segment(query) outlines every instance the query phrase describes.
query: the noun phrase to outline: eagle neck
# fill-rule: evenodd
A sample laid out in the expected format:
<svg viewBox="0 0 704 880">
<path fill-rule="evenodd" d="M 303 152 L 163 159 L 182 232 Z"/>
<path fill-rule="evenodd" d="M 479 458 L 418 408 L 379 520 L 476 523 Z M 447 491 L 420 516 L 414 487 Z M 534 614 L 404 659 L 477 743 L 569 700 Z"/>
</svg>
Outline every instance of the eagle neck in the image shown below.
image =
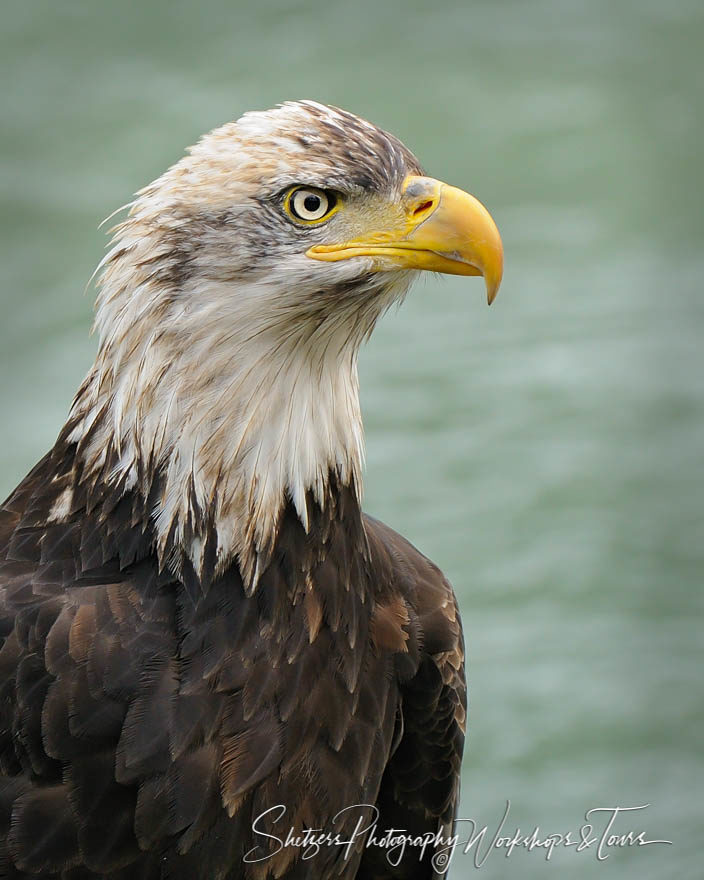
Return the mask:
<svg viewBox="0 0 704 880">
<path fill-rule="evenodd" d="M 249 589 L 254 589 L 276 546 L 284 510 L 292 510 L 308 535 L 325 510 L 335 509 L 340 491 L 347 493 L 346 511 L 350 516 L 352 498 L 359 514 L 364 456 L 356 356 L 365 330 L 364 322 L 287 320 L 286 327 L 272 322 L 254 334 L 183 310 L 178 324 L 162 320 L 159 334 L 139 333 L 139 322 L 129 324 L 125 334 L 104 333 L 96 362 L 78 394 L 63 436 L 76 444 L 81 481 L 137 493 L 149 501 L 148 515 L 154 527 L 156 549 L 162 564 L 180 575 L 185 562 L 203 581 L 218 575 L 235 561 Z"/>
</svg>

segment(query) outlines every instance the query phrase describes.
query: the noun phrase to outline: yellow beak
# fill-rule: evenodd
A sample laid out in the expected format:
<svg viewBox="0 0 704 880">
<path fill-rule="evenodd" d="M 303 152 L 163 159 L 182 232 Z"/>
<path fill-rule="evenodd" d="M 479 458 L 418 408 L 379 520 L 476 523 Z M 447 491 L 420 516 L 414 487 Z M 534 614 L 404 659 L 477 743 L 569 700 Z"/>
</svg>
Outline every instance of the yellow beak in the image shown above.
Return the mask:
<svg viewBox="0 0 704 880">
<path fill-rule="evenodd" d="M 306 252 L 310 258 L 325 261 L 337 261 L 359 256 L 375 257 L 378 270 L 408 269 L 427 270 L 448 274 L 484 276 L 489 304 L 493 302 L 501 282 L 503 269 L 503 248 L 498 230 L 489 212 L 476 198 L 461 190 L 431 178 L 408 176 L 404 181 L 402 195 L 403 217 L 386 229 L 380 229 L 340 244 L 314 246 Z"/>
</svg>

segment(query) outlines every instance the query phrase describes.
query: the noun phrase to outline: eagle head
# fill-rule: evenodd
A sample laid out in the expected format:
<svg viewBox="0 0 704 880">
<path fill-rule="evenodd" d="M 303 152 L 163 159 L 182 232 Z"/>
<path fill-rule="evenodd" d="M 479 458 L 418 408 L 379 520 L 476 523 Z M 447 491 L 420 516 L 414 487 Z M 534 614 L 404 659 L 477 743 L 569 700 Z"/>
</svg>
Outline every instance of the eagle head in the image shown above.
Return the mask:
<svg viewBox="0 0 704 880">
<path fill-rule="evenodd" d="M 330 478 L 360 490 L 363 447 L 356 369 L 357 351 L 386 307 L 403 296 L 417 270 L 484 276 L 489 304 L 498 290 L 502 273 L 502 245 L 496 226 L 482 203 L 462 191 L 424 175 L 417 160 L 395 137 L 348 112 L 309 101 L 287 103 L 267 112 L 251 112 L 203 137 L 185 157 L 137 195 L 125 220 L 115 227 L 113 246 L 101 264 L 96 317 L 99 345 L 96 362 L 78 394 L 68 424 L 80 452 L 82 478 L 112 483 L 158 501 L 151 512 L 163 555 L 176 560 L 185 553 L 198 570 L 207 540 L 217 544 L 215 555 L 221 568 L 237 556 L 243 571 L 252 574 L 273 544 L 281 510 L 290 501 L 307 529 L 310 504 L 324 506 Z"/>
</svg>

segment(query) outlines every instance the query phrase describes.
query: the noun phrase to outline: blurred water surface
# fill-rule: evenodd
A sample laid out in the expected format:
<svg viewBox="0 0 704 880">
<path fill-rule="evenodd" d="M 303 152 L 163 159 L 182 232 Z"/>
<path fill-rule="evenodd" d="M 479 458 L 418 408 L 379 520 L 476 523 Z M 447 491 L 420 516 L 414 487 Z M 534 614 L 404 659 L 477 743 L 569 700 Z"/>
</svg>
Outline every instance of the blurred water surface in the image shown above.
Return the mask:
<svg viewBox="0 0 704 880">
<path fill-rule="evenodd" d="M 0 493 L 6 495 L 52 442 L 93 355 L 90 297 L 82 293 L 106 242 L 96 224 L 174 161 L 200 133 L 251 108 L 265 108 L 287 98 L 310 97 L 344 106 L 395 132 L 417 153 L 430 173 L 470 190 L 488 204 L 503 234 L 506 256 L 505 286 L 489 311 L 478 279 L 423 279 L 401 310 L 385 318 L 361 359 L 368 447 L 366 508 L 408 536 L 449 574 L 460 596 L 468 650 L 471 710 L 461 814 L 493 833 L 510 798 L 506 831 L 577 832 L 589 807 L 652 805 L 635 817 L 616 824 L 675 844 L 618 850 L 602 863 L 589 851 L 491 853 L 478 873 L 485 878 L 699 878 L 703 783 L 701 669 L 702 496 L 704 273 L 701 175 L 704 9 L 699 0 L 480 2 L 207 2 L 98 3 L 11 0 L 3 6 L 0 113 Z M 455 857 L 453 877 L 475 876 L 471 855 Z"/>
</svg>

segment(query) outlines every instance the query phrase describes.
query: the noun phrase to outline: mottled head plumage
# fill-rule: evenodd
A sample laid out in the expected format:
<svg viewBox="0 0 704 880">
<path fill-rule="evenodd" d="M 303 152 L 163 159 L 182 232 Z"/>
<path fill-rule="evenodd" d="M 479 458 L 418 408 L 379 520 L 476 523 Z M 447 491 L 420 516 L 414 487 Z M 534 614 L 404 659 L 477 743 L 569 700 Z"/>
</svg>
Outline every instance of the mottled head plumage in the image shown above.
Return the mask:
<svg viewBox="0 0 704 880">
<path fill-rule="evenodd" d="M 256 155 L 264 138 L 269 153 L 269 144 L 283 160 L 281 168 L 274 168 L 269 180 L 274 187 L 285 183 L 307 182 L 322 186 L 331 186 L 351 192 L 357 189 L 384 192 L 399 186 L 408 173 L 422 173 L 417 159 L 395 136 L 344 110 L 310 101 L 285 102 L 272 111 L 246 113 L 240 120 L 215 132 L 234 133 L 243 149 Z M 305 181 L 287 180 L 288 169 L 302 157 L 305 162 Z"/>
<path fill-rule="evenodd" d="M 205 135 L 176 165 L 138 193 L 126 219 L 114 228 L 114 245 L 100 266 L 96 321 L 100 343 L 96 363 L 78 395 L 71 414 L 72 438 L 81 442 L 81 473 L 138 488 L 147 498 L 158 476 L 162 489 L 153 515 L 162 555 L 176 566 L 184 553 L 198 571 L 207 539 L 192 525 L 200 521 L 215 533 L 219 569 L 236 557 L 250 578 L 275 537 L 279 513 L 289 498 L 307 527 L 309 498 L 324 506 L 330 476 L 360 492 L 363 443 L 356 368 L 357 350 L 385 309 L 405 294 L 413 272 L 372 273 L 369 258 L 322 264 L 305 256 L 306 248 L 322 242 L 337 223 L 341 234 L 354 236 L 361 222 L 380 208 L 394 210 L 404 178 L 421 171 L 415 158 L 395 137 L 347 112 L 310 101 L 285 103 L 273 110 L 250 113 Z M 297 226 L 282 209 L 283 193 L 295 185 L 310 185 L 342 193 L 350 210 L 331 219 L 327 228 Z"/>
</svg>

